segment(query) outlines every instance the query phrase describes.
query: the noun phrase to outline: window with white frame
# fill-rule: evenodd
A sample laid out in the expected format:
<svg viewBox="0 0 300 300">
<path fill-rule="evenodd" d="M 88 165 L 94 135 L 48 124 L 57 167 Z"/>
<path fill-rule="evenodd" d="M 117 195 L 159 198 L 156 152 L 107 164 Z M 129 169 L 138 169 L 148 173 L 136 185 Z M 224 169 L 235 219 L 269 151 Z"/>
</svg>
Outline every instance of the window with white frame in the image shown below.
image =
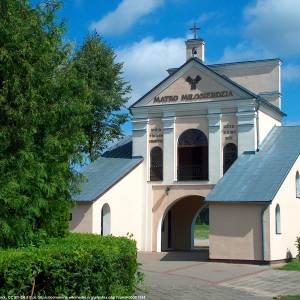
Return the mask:
<svg viewBox="0 0 300 300">
<path fill-rule="evenodd" d="M 300 198 L 300 180 L 299 171 L 297 171 L 296 174 L 296 197 L 299 198 Z"/>
<path fill-rule="evenodd" d="M 276 225 L 275 223 L 276 229 L 276 234 L 281 234 L 281 215 L 280 208 L 279 204 L 277 204 L 275 214 L 275 219 Z"/>
<path fill-rule="evenodd" d="M 106 236 L 111 234 L 111 213 L 109 205 L 107 203 L 103 205 L 101 212 L 101 235 Z"/>
</svg>

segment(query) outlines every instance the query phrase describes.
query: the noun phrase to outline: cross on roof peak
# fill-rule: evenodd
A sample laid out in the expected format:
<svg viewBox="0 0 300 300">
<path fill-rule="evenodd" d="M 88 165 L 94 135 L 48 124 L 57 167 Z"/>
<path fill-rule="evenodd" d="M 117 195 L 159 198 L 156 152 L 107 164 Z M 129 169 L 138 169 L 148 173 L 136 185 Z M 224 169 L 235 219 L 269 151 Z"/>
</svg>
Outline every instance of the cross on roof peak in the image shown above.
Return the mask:
<svg viewBox="0 0 300 300">
<path fill-rule="evenodd" d="M 192 25 L 194 26 L 189 29 L 190 30 L 192 31 L 194 35 L 194 39 L 197 39 L 197 31 L 201 30 L 199 29 L 201 28 L 196 26 L 198 25 L 195 23 Z"/>
</svg>

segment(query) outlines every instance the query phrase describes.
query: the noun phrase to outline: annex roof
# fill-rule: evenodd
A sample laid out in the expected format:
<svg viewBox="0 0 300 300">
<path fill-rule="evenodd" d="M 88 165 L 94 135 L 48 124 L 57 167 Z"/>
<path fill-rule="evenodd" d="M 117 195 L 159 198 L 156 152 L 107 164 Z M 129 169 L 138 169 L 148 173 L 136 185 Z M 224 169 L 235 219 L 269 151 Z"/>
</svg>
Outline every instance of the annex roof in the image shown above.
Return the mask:
<svg viewBox="0 0 300 300">
<path fill-rule="evenodd" d="M 210 202 L 271 202 L 274 198 L 300 153 L 300 126 L 283 126 L 279 127 L 274 127 L 262 144 L 259 152 L 247 152 L 243 153 L 221 179 L 207 197 L 205 201 Z"/>
<path fill-rule="evenodd" d="M 73 195 L 73 200 L 79 202 L 83 201 L 84 202 L 94 201 L 102 195 L 123 178 L 143 161 L 143 157 L 132 157 L 132 142 L 130 137 L 124 139 L 119 143 L 106 152 L 105 152 L 103 156 L 81 170 L 81 174 L 86 178 L 81 184 L 81 192 Z"/>
</svg>

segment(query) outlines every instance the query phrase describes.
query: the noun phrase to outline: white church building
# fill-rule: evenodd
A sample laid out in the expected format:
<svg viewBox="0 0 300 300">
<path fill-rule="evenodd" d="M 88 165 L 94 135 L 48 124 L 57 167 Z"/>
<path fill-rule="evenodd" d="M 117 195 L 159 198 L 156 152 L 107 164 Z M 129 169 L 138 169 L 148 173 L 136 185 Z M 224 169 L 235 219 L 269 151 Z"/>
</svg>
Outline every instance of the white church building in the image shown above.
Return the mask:
<svg viewBox="0 0 300 300">
<path fill-rule="evenodd" d="M 72 210 L 70 229 L 75 232 L 88 232 L 97 234 L 121 236 L 132 234 L 140 251 L 194 250 L 194 227 L 196 218 L 203 207 L 209 207 L 209 259 L 248 262 L 273 262 L 296 256 L 296 237 L 300 235 L 300 126 L 282 126 L 284 114 L 281 110 L 281 60 L 271 59 L 209 65 L 205 64 L 204 53 L 205 42 L 199 38 L 186 40 L 186 61 L 180 67 L 167 70 L 169 75 L 130 107 L 132 118 L 132 136 L 125 138 L 96 161 L 82 170 L 87 179 L 81 186 L 81 193 L 74 195 L 75 206 Z"/>
</svg>

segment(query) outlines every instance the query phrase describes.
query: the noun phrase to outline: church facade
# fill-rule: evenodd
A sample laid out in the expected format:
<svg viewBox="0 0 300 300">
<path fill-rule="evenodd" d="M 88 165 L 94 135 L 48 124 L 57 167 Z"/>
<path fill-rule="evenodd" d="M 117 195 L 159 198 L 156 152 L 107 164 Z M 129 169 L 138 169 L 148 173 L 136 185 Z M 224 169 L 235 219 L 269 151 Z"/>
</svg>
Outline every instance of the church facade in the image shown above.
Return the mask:
<svg viewBox="0 0 300 300">
<path fill-rule="evenodd" d="M 300 127 L 281 126 L 285 115 L 281 110 L 281 60 L 273 59 L 209 65 L 205 64 L 204 55 L 205 41 L 195 38 L 186 41 L 186 61 L 182 66 L 168 70 L 169 75 L 130 107 L 132 118 L 132 136 L 125 138 L 95 162 L 82 170 L 87 179 L 82 185 L 82 193 L 74 195 L 75 206 L 72 211 L 71 231 L 121 236 L 132 234 L 137 243 L 138 249 L 143 251 L 194 250 L 194 229 L 197 216 L 204 208 L 209 207 L 209 259 L 266 262 L 277 261 L 296 256 L 295 238 L 300 235 Z"/>
</svg>

